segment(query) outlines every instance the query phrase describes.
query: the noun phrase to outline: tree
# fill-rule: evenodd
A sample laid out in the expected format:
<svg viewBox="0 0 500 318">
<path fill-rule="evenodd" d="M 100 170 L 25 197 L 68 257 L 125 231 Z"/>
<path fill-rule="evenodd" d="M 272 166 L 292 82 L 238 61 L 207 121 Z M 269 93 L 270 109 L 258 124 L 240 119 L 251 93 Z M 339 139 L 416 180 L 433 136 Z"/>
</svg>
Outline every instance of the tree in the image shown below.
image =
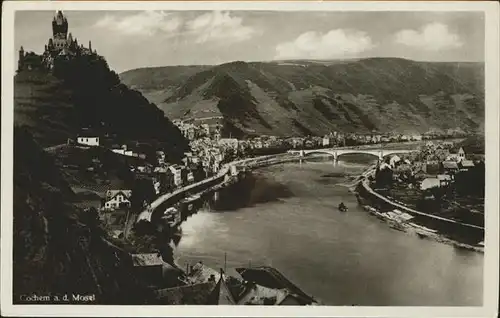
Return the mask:
<svg viewBox="0 0 500 318">
<path fill-rule="evenodd" d="M 135 180 L 135 182 L 132 191 L 131 200 L 130 198 L 131 203 L 131 207 L 132 211 L 137 212 L 142 211 L 144 202 L 148 203 L 153 201 L 156 197 L 156 193 L 152 182 L 148 179 L 143 178 L 139 178 Z"/>
<path fill-rule="evenodd" d="M 377 169 L 375 177 L 377 188 L 390 188 L 392 185 L 393 171 L 389 168 L 386 168 L 382 169 Z"/>
<path fill-rule="evenodd" d="M 145 220 L 140 220 L 140 221 L 134 224 L 133 230 L 135 235 L 139 236 L 154 235 L 155 233 L 155 229 L 152 223 L 149 222 Z"/>
<path fill-rule="evenodd" d="M 95 207 L 91 207 L 85 209 L 81 218 L 81 220 L 91 228 L 96 228 L 99 224 L 99 213 Z"/>
<path fill-rule="evenodd" d="M 160 173 L 158 179 L 159 179 L 160 187 L 159 192 L 160 190 L 160 194 L 163 194 L 169 192 L 171 189 L 171 185 L 169 181 L 170 180 L 168 174 L 166 173 Z"/>
<path fill-rule="evenodd" d="M 200 162 L 193 170 L 193 176 L 195 181 L 200 181 L 204 179 L 206 175 L 206 174 L 201 163 Z"/>
</svg>

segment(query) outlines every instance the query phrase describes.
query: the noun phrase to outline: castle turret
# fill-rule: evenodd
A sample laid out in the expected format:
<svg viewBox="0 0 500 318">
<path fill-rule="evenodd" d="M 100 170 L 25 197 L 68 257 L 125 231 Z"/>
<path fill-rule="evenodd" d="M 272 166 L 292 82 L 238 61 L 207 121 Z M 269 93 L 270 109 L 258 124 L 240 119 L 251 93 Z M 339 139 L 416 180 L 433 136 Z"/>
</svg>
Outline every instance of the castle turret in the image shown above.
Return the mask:
<svg viewBox="0 0 500 318">
<path fill-rule="evenodd" d="M 21 45 L 19 52 L 18 67 L 18 71 L 22 70 L 24 66 L 24 61 L 25 53 L 23 48 Z"/>
</svg>

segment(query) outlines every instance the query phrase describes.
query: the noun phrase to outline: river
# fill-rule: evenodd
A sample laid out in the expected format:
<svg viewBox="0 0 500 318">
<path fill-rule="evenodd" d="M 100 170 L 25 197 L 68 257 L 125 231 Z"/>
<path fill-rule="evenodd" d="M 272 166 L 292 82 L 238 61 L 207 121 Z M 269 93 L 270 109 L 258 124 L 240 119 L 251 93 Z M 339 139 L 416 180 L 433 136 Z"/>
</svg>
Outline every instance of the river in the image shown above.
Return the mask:
<svg viewBox="0 0 500 318">
<path fill-rule="evenodd" d="M 182 237 L 174 253 L 178 264 L 194 263 L 200 261 L 214 268 L 222 268 L 226 252 L 228 268 L 252 265 L 267 265 L 275 267 L 305 291 L 329 305 L 392 306 L 482 306 L 483 254 L 457 249 L 451 246 L 396 231 L 361 209 L 352 193 L 343 185 L 348 181 L 346 175 L 357 175 L 373 161 L 371 157 L 347 156 L 334 165 L 331 161 L 284 164 L 262 168 L 254 172 L 250 184 L 237 195 L 233 195 L 231 204 L 222 211 L 200 211 L 182 224 Z M 341 200 L 348 206 L 350 212 L 342 213 L 336 209 Z"/>
</svg>

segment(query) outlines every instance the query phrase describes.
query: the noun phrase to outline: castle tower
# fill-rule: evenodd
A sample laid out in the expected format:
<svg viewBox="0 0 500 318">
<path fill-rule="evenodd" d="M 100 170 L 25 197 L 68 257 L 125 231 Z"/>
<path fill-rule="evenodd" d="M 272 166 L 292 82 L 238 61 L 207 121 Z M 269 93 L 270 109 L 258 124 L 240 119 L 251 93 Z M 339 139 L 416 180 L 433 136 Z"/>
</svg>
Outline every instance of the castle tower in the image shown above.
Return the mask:
<svg viewBox="0 0 500 318">
<path fill-rule="evenodd" d="M 53 44 L 54 48 L 52 49 L 59 51 L 68 45 L 68 22 L 66 18 L 61 11 L 57 11 L 56 15 L 53 19 L 52 24 L 53 38 L 52 36 Z"/>
<path fill-rule="evenodd" d="M 24 60 L 25 52 L 22 46 L 21 45 L 19 52 L 18 67 L 18 71 L 22 70 L 22 69 L 24 65 Z"/>
<path fill-rule="evenodd" d="M 67 38 L 68 28 L 68 23 L 66 18 L 63 14 L 62 11 L 57 11 L 56 16 L 54 16 L 52 24 L 53 33 L 53 37 L 56 38 L 62 38 L 66 39 Z"/>
</svg>

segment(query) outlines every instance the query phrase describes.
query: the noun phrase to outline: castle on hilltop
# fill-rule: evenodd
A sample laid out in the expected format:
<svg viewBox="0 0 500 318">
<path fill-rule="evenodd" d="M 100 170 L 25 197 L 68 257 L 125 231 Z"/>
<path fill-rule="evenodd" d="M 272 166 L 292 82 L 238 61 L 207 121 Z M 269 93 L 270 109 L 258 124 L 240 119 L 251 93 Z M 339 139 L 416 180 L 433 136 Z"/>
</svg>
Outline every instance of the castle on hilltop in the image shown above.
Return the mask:
<svg viewBox="0 0 500 318">
<path fill-rule="evenodd" d="M 68 32 L 68 21 L 61 11 L 58 10 L 52 21 L 52 36 L 48 41 L 42 55 L 38 55 L 33 52 L 25 52 L 22 46 L 19 51 L 18 71 L 25 70 L 29 70 L 37 68 L 42 68 L 50 70 L 54 67 L 54 61 L 57 59 L 63 59 L 68 60 L 75 57 L 85 55 L 97 55 L 97 51 L 93 51 L 90 40 L 88 48 L 78 44 L 77 37 L 73 38 L 72 34 Z"/>
</svg>

